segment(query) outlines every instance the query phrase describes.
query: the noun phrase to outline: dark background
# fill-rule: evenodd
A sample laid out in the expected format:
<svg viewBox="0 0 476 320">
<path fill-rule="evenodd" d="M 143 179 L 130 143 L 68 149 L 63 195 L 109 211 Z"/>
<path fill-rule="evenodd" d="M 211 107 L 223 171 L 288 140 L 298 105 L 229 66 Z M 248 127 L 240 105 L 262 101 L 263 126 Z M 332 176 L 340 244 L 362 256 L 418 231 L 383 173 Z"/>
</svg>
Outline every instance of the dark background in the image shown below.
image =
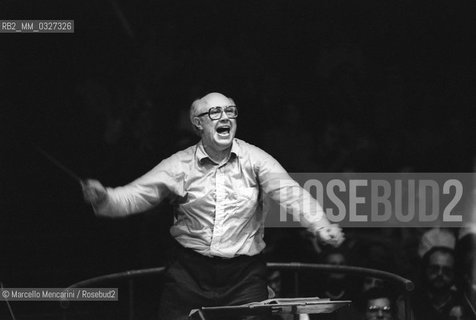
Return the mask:
<svg viewBox="0 0 476 320">
<path fill-rule="evenodd" d="M 475 139 L 476 29 L 474 1 L 392 1 L 382 0 L 344 1 L 300 1 L 278 0 L 252 1 L 48 1 L 0 1 L 0 19 L 75 19 L 75 34 L 0 34 L 0 132 L 1 150 L 0 279 L 6 287 L 63 287 L 87 278 L 108 273 L 162 265 L 167 247 L 166 234 L 172 218 L 167 204 L 141 215 L 124 220 L 98 219 L 82 200 L 79 184 L 59 170 L 36 150 L 40 147 L 74 170 L 80 177 L 94 177 L 111 186 L 125 184 L 149 170 L 162 159 L 196 141 L 188 127 L 188 108 L 194 99 L 215 90 L 233 97 L 240 109 L 238 137 L 259 146 L 273 155 L 291 172 L 399 172 L 468 172 L 473 170 Z"/>
</svg>

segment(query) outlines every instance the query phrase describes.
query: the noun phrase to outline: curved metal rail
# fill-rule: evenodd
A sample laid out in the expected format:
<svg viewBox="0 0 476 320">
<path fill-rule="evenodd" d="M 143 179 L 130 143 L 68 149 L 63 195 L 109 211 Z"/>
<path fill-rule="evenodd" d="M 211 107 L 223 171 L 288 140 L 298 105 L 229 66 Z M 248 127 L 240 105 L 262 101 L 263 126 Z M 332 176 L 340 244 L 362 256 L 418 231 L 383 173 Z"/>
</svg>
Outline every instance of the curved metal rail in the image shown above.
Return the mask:
<svg viewBox="0 0 476 320">
<path fill-rule="evenodd" d="M 166 267 L 157 267 L 155 268 L 143 269 L 137 270 L 133 270 L 100 276 L 84 280 L 76 283 L 67 288 L 84 288 L 93 286 L 99 283 L 117 280 L 132 279 L 132 278 L 149 276 L 150 275 L 157 275 L 162 274 Z"/>
<path fill-rule="evenodd" d="M 286 263 L 281 263 L 269 262 L 266 266 L 270 269 L 289 270 L 294 271 L 294 279 L 296 292 L 300 290 L 297 286 L 299 273 L 302 270 L 314 270 L 325 273 L 336 272 L 340 272 L 354 275 L 369 276 L 376 277 L 396 285 L 404 294 L 405 319 L 411 319 L 410 298 L 410 294 L 415 287 L 413 282 L 398 275 L 392 273 L 374 269 L 360 267 L 327 265 L 323 264 L 300 263 L 296 262 Z M 147 269 L 133 270 L 111 274 L 96 277 L 88 279 L 72 284 L 69 288 L 79 288 L 94 287 L 101 283 L 119 280 L 128 280 L 129 302 L 129 319 L 134 319 L 134 279 L 136 278 L 159 275 L 164 272 L 165 267 L 156 267 Z"/>
<path fill-rule="evenodd" d="M 415 287 L 413 282 L 407 279 L 395 274 L 375 269 L 366 268 L 360 267 L 337 265 L 316 264 L 292 262 L 293 263 L 275 263 L 271 262 L 267 263 L 267 267 L 272 269 L 293 270 L 297 270 L 312 269 L 317 270 L 321 272 L 336 272 L 341 271 L 342 273 L 346 273 L 356 275 L 370 276 L 382 279 L 397 284 L 402 291 L 410 292 L 414 290 Z"/>
</svg>

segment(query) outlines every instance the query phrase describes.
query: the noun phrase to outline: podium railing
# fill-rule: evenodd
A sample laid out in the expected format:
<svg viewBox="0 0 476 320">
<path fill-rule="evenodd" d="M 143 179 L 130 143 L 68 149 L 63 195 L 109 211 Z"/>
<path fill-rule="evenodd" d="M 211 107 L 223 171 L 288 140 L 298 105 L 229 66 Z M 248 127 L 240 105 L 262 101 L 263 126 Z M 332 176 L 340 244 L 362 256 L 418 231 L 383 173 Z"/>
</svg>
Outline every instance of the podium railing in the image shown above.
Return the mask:
<svg viewBox="0 0 476 320">
<path fill-rule="evenodd" d="M 294 291 L 295 296 L 299 296 L 299 273 L 303 270 L 314 270 L 321 273 L 343 273 L 351 275 L 358 275 L 363 277 L 368 276 L 382 279 L 396 286 L 401 292 L 404 298 L 405 320 L 411 320 L 411 308 L 410 295 L 414 288 L 413 282 L 396 274 L 379 270 L 367 268 L 350 266 L 341 266 L 320 264 L 300 263 L 295 262 L 287 263 L 281 263 L 269 262 L 267 265 L 268 269 L 277 270 L 288 270 L 293 271 Z M 161 275 L 165 270 L 165 267 L 149 268 L 150 269 L 133 270 L 100 276 L 88 279 L 73 284 L 68 288 L 81 288 L 96 287 L 101 284 L 120 280 L 121 281 L 127 280 L 128 302 L 128 319 L 133 320 L 135 317 L 134 294 L 135 296 L 134 280 L 141 278 Z"/>
</svg>

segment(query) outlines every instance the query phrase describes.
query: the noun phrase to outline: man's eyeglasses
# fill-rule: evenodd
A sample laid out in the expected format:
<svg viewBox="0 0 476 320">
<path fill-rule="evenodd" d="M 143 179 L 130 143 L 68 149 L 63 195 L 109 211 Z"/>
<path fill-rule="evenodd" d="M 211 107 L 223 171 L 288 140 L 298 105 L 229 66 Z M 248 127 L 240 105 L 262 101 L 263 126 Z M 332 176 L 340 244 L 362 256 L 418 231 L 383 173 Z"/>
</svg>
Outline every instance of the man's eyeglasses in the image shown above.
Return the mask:
<svg viewBox="0 0 476 320">
<path fill-rule="evenodd" d="M 237 118 L 238 116 L 238 110 L 236 106 L 227 106 L 223 108 L 221 107 L 213 107 L 211 108 L 206 112 L 196 115 L 196 117 L 200 117 L 208 114 L 209 118 L 212 120 L 220 120 L 224 111 L 228 118 L 233 119 Z"/>
<path fill-rule="evenodd" d="M 455 273 L 454 272 L 453 268 L 447 266 L 435 265 L 429 265 L 427 268 L 428 272 L 432 274 L 439 274 L 440 272 L 445 275 L 447 276 L 451 276 Z"/>
<path fill-rule="evenodd" d="M 381 307 L 373 305 L 368 307 L 368 311 L 372 313 L 377 313 L 378 311 L 382 311 L 382 312 L 387 314 L 391 313 L 391 307 L 389 306 L 385 306 Z"/>
</svg>

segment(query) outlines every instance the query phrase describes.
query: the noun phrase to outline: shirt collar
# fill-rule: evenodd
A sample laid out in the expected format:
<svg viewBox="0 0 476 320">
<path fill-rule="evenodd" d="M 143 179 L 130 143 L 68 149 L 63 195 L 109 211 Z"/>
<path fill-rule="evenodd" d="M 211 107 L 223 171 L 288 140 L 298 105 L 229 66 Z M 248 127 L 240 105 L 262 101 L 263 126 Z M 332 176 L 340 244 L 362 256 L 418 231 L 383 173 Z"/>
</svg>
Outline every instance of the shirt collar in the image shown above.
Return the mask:
<svg viewBox="0 0 476 320">
<path fill-rule="evenodd" d="M 205 159 L 207 159 L 207 158 L 211 160 L 209 156 L 206 152 L 204 148 L 202 140 L 200 140 L 200 141 L 197 145 L 197 149 L 196 154 L 198 161 L 201 162 Z M 237 138 L 234 138 L 230 154 L 230 159 L 231 159 L 233 155 L 237 157 L 241 154 L 241 149 L 238 142 L 237 144 Z"/>
</svg>

